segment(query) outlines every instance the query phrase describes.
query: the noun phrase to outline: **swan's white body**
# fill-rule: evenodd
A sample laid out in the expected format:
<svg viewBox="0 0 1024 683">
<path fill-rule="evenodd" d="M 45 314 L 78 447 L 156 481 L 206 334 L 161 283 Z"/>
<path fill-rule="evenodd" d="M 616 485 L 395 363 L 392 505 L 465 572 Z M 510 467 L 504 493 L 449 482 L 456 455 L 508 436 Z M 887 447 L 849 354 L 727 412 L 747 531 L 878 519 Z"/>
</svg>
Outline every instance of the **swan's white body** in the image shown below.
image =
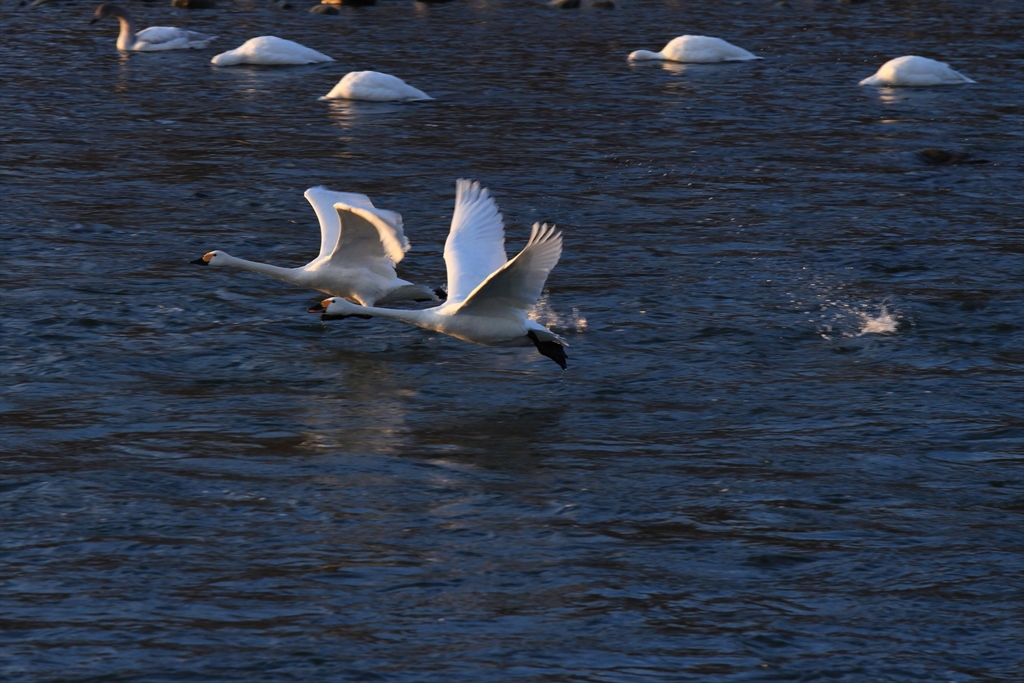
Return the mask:
<svg viewBox="0 0 1024 683">
<path fill-rule="evenodd" d="M 886 62 L 874 75 L 860 81 L 858 85 L 881 86 L 898 86 L 921 87 L 969 83 L 976 82 L 952 69 L 946 64 L 932 59 L 916 56 L 904 56 Z"/>
<path fill-rule="evenodd" d="M 299 65 L 333 61 L 332 58 L 295 42 L 273 36 L 260 36 L 247 41 L 235 49 L 217 55 L 210 61 L 217 66 L 228 66 L 242 64 L 271 65 Z"/>
<path fill-rule="evenodd" d="M 116 45 L 119 50 L 133 52 L 161 51 L 183 49 L 203 49 L 217 37 L 201 33 L 173 27 L 152 27 L 136 32 L 133 19 L 127 11 L 116 5 L 104 4 L 99 6 L 90 24 L 108 17 L 118 18 L 120 30 Z"/>
<path fill-rule="evenodd" d="M 397 278 L 394 265 L 401 261 L 410 246 L 403 232 L 401 215 L 397 213 L 375 208 L 368 197 L 360 194 L 336 192 L 320 187 L 307 189 L 304 195 L 313 207 L 320 222 L 321 236 L 320 254 L 313 261 L 299 268 L 284 268 L 234 257 L 222 251 L 209 252 L 192 263 L 264 274 L 285 282 L 314 289 L 366 305 L 406 300 L 437 301 L 431 289 Z"/>
<path fill-rule="evenodd" d="M 558 262 L 562 249 L 562 237 L 553 227 L 534 223 L 528 244 L 514 259 L 506 260 L 502 217 L 489 193 L 477 183 L 466 180 L 458 180 L 456 206 L 444 253 L 448 274 L 447 300 L 439 306 L 422 310 L 402 310 L 357 306 L 340 299 L 327 299 L 311 311 L 322 313 L 325 320 L 335 316 L 368 315 L 401 321 L 485 346 L 534 346 L 564 368 L 565 356 L 561 348 L 568 344 L 556 334 L 526 316 L 534 307 L 550 272 Z"/>
<path fill-rule="evenodd" d="M 206 47 L 217 37 L 173 27 L 151 27 L 134 34 L 134 42 L 128 46 L 129 42 L 125 36 L 123 27 L 117 43 L 118 49 L 137 52 L 148 51 L 158 51 L 182 49 L 201 49 Z"/>
<path fill-rule="evenodd" d="M 425 93 L 407 84 L 401 79 L 392 75 L 373 71 L 360 71 L 347 73 L 334 87 L 328 94 L 320 98 L 321 100 L 340 99 L 380 102 L 428 100 L 434 99 Z"/>
<path fill-rule="evenodd" d="M 747 51 L 718 38 L 704 36 L 684 35 L 671 40 L 660 52 L 653 52 L 646 50 L 638 50 L 630 54 L 628 59 L 634 61 L 653 60 L 670 61 L 684 63 L 712 63 L 734 61 L 745 61 L 762 59 Z"/>
</svg>

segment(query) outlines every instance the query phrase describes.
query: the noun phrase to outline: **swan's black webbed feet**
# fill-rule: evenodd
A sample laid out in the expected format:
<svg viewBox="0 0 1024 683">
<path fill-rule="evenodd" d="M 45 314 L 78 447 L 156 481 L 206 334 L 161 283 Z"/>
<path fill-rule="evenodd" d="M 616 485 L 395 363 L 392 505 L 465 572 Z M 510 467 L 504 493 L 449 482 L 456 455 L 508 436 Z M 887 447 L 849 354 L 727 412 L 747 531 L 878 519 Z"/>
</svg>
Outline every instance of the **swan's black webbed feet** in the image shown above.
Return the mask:
<svg viewBox="0 0 1024 683">
<path fill-rule="evenodd" d="M 433 289 L 434 294 L 441 300 L 444 301 L 447 299 L 447 293 L 443 288 L 438 287 L 438 288 Z"/>
<path fill-rule="evenodd" d="M 549 358 L 559 365 L 563 370 L 567 368 L 567 356 L 562 345 L 552 341 L 540 341 L 534 331 L 530 331 L 527 335 L 542 355 Z"/>
</svg>

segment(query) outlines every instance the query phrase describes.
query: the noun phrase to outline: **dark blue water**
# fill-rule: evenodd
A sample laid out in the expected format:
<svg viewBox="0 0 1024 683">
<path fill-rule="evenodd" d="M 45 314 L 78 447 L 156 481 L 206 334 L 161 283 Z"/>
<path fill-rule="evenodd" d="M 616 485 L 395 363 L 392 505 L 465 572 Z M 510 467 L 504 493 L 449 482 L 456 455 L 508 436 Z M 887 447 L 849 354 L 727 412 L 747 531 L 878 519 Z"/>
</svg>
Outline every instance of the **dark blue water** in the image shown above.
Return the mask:
<svg viewBox="0 0 1024 683">
<path fill-rule="evenodd" d="M 5 681 L 583 681 L 1015 681 L 1022 675 L 1022 363 L 1024 16 L 1014 2 L 864 2 L 621 3 L 613 12 L 474 0 L 429 7 L 399 0 L 330 17 L 222 0 L 217 11 L 191 12 L 132 2 L 143 25 L 181 25 L 222 36 L 208 51 L 118 56 L 113 21 L 87 27 L 92 5 L 52 2 L 36 8 L 1 6 L 3 328 L 2 669 Z M 487 349 L 383 319 L 323 324 L 303 311 L 320 295 L 270 280 L 187 265 L 209 249 L 282 265 L 301 265 L 317 252 L 317 223 L 301 192 L 314 184 L 370 195 L 379 206 L 401 212 L 413 247 L 399 273 L 414 282 L 444 283 L 443 250 L 458 176 L 481 180 L 503 209 L 510 252 L 524 245 L 533 220 L 558 222 L 566 244 L 537 315 L 571 342 L 567 372 L 529 348 Z M 630 50 L 655 49 L 681 33 L 717 35 L 765 57 L 757 63 L 692 66 L 626 63 Z M 261 33 L 297 40 L 338 60 L 314 67 L 213 69 L 209 58 Z M 885 61 L 909 53 L 940 59 L 978 81 L 974 86 L 914 90 L 856 87 Z M 393 105 L 317 102 L 349 70 L 392 72 L 437 98 L 429 104 Z M 929 165 L 916 153 L 929 147 L 953 153 L 953 164 Z"/>
</svg>

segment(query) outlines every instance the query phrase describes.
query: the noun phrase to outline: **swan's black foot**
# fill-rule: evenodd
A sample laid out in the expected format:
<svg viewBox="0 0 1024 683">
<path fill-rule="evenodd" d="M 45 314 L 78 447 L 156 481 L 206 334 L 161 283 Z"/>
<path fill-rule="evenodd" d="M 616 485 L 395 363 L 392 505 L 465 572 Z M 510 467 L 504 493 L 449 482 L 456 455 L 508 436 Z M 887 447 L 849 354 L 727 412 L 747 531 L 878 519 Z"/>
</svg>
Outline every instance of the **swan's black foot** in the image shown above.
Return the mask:
<svg viewBox="0 0 1024 683">
<path fill-rule="evenodd" d="M 443 301 L 447 299 L 447 292 L 441 288 L 435 288 L 433 291 L 436 296 Z"/>
<path fill-rule="evenodd" d="M 349 315 L 329 314 L 322 314 L 320 318 L 322 322 L 323 321 L 341 320 L 342 319 L 351 318 L 370 319 L 373 317 L 369 315 L 353 314 Z"/>
<path fill-rule="evenodd" d="M 530 331 L 527 335 L 529 339 L 533 342 L 540 353 L 544 356 L 549 358 L 558 364 L 563 370 L 567 368 L 567 356 L 562 345 L 552 341 L 540 341 L 534 331 Z"/>
</svg>

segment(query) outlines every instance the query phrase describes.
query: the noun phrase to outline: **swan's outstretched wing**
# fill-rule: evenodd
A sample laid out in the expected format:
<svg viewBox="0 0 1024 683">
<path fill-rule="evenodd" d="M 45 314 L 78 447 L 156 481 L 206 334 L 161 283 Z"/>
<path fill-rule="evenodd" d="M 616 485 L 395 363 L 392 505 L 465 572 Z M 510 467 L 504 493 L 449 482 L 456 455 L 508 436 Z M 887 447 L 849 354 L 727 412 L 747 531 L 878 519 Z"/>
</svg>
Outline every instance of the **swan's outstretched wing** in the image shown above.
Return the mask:
<svg viewBox="0 0 1024 683">
<path fill-rule="evenodd" d="M 553 225 L 534 223 L 529 243 L 518 255 L 495 272 L 469 295 L 456 313 L 475 315 L 503 315 L 517 309 L 528 311 L 533 308 L 542 292 L 547 277 L 559 260 L 562 250 L 562 238 Z"/>
<path fill-rule="evenodd" d="M 366 195 L 333 191 L 321 186 L 306 189 L 304 196 L 314 209 L 320 225 L 321 235 L 320 251 L 317 259 L 328 257 L 337 246 L 341 228 L 339 216 L 333 205 L 339 202 L 358 207 L 373 209 L 374 207 L 370 199 Z"/>
<path fill-rule="evenodd" d="M 488 191 L 477 182 L 458 179 L 456 203 L 449 235 L 446 241 L 444 253 L 448 277 L 447 302 L 452 303 L 463 301 L 489 276 L 506 263 L 507 259 L 504 247 L 504 233 L 502 217 Z"/>
<path fill-rule="evenodd" d="M 352 267 L 362 267 L 380 270 L 384 274 L 394 274 L 394 265 L 401 261 L 410 245 L 404 235 L 401 215 L 391 211 L 337 202 L 333 207 L 340 225 L 339 237 L 328 259 L 331 266 Z"/>
</svg>

